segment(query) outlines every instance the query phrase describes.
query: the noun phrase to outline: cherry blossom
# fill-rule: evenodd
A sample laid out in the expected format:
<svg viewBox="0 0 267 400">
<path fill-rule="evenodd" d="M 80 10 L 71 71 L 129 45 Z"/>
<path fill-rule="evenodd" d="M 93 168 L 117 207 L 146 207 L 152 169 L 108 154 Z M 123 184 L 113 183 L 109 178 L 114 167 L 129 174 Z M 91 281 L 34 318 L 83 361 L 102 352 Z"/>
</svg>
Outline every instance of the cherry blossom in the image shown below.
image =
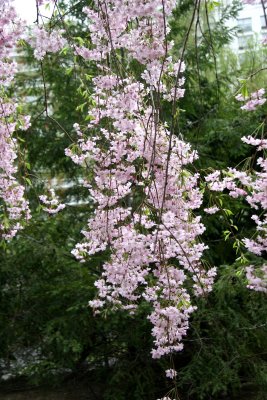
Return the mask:
<svg viewBox="0 0 267 400">
<path fill-rule="evenodd" d="M 169 369 L 165 371 L 166 375 L 166 377 L 171 378 L 169 379 L 174 379 L 177 375 L 177 371 L 173 369 Z"/>
<path fill-rule="evenodd" d="M 28 203 L 24 197 L 24 188 L 18 181 L 16 176 L 18 171 L 16 163 L 18 146 L 14 134 L 16 129 L 26 130 L 30 124 L 30 117 L 21 115 L 18 119 L 17 110 L 18 105 L 14 99 L 8 97 L 8 86 L 12 83 L 16 69 L 16 64 L 12 59 L 12 52 L 17 41 L 20 37 L 23 30 L 22 22 L 18 19 L 11 0 L 0 0 L 0 23 L 1 27 L 0 48 L 0 73 L 1 77 L 0 84 L 0 200 L 1 198 L 0 213 L 1 218 L 0 225 L 0 231 L 1 237 L 8 240 L 15 236 L 18 231 L 23 227 L 23 220 L 29 220 L 30 214 Z"/>
<path fill-rule="evenodd" d="M 204 211 L 208 214 L 214 214 L 219 211 L 219 208 L 216 206 L 212 206 L 214 207 L 204 208 Z"/>
<path fill-rule="evenodd" d="M 267 293 L 267 265 L 264 265 L 259 268 L 258 269 L 256 273 L 255 268 L 255 267 L 251 265 L 248 267 L 246 267 L 246 275 L 248 282 L 248 288 L 252 289 L 256 291 Z M 257 272 L 258 276 L 256 274 Z"/>
<path fill-rule="evenodd" d="M 244 197 L 250 206 L 255 212 L 251 217 L 256 226 L 255 233 L 252 238 L 243 238 L 243 243 L 247 250 L 257 256 L 262 257 L 267 250 L 267 159 L 264 157 L 257 157 L 257 163 L 260 169 L 259 171 L 240 171 L 234 168 L 228 168 L 228 170 L 223 172 L 216 171 L 206 177 L 210 189 L 216 191 L 222 191 L 227 190 L 230 196 L 234 198 Z M 249 283 L 248 288 L 256 290 L 266 292 L 266 266 L 258 267 L 251 265 L 246 268 L 246 275 Z M 267 150 L 267 140 L 263 138 L 259 139 L 251 136 L 247 136 L 240 139 L 245 143 L 256 147 L 257 152 Z"/>
<path fill-rule="evenodd" d="M 83 232 L 84 240 L 76 245 L 72 254 L 83 263 L 98 252 L 108 251 L 110 255 L 104 264 L 101 277 L 95 283 L 99 296 L 88 303 L 97 313 L 106 305 L 133 313 L 142 299 L 150 303 L 152 310 L 148 318 L 151 323 L 154 342 L 152 357 L 156 358 L 183 349 L 182 339 L 188 331 L 190 314 L 197 308 L 193 305 L 193 296 L 202 296 L 210 291 L 216 274 L 216 268 L 206 270 L 200 261 L 207 247 L 197 239 L 205 230 L 200 217 L 194 213 L 202 204 L 202 195 L 198 187 L 199 174 L 190 172 L 190 165 L 199 157 L 189 144 L 174 135 L 171 127 L 159 119 L 159 101 L 166 100 L 173 102 L 178 108 L 178 101 L 184 94 L 184 62 L 171 56 L 172 43 L 166 41 L 169 30 L 168 20 L 175 5 L 175 0 L 151 0 L 141 3 L 137 0 L 96 1 L 94 10 L 87 7 L 83 10 L 88 15 L 92 47 L 76 46 L 76 53 L 86 60 L 96 61 L 100 74 L 93 79 L 94 91 L 92 95 L 93 107 L 89 109 L 90 122 L 87 127 L 74 126 L 77 136 L 77 142 L 65 151 L 76 164 L 94 169 L 94 180 L 85 184 L 95 205 L 95 210 Z M 128 63 L 134 58 L 143 68 L 140 81 L 130 74 L 125 74 L 120 59 L 120 52 L 123 47 Z M 185 281 L 191 281 L 191 292 L 186 288 Z"/>
<path fill-rule="evenodd" d="M 245 97 L 240 94 L 239 94 L 234 98 L 239 101 L 246 101 L 246 102 L 243 106 L 239 107 L 243 110 L 248 111 L 254 111 L 258 108 L 257 107 L 262 105 L 266 102 L 266 98 L 263 98 L 265 92 L 266 91 L 262 88 L 256 91 L 252 93 L 251 93 L 249 97 Z"/>
<path fill-rule="evenodd" d="M 44 195 L 39 196 L 40 201 L 46 206 L 42 208 L 44 211 L 50 214 L 55 214 L 65 208 L 65 204 L 61 204 L 59 203 L 59 199 L 56 195 L 54 189 L 50 189 L 49 192 L 50 196 Z"/>
<path fill-rule="evenodd" d="M 156 400 L 174 400 L 176 399 L 172 399 L 169 397 L 165 397 L 167 396 L 164 397 Z"/>
<path fill-rule="evenodd" d="M 32 31 L 30 36 L 27 40 L 34 49 L 34 55 L 37 60 L 42 60 L 47 52 L 55 53 L 62 49 L 66 45 L 67 41 L 62 36 L 62 31 L 56 30 L 58 31 L 53 31 L 49 33 L 44 27 L 35 26 Z"/>
</svg>

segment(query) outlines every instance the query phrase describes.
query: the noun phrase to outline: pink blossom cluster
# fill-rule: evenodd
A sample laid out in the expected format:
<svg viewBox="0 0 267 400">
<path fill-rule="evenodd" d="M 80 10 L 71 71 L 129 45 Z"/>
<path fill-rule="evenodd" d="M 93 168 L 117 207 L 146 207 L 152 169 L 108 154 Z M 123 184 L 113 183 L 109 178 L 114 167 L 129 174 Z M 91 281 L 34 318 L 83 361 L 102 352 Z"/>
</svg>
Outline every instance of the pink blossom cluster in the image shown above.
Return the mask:
<svg viewBox="0 0 267 400">
<path fill-rule="evenodd" d="M 12 0 L 0 0 L 0 8 L 1 12 L 0 17 L 0 24 L 1 28 L 0 35 L 0 44 L 1 68 L 0 72 L 1 74 L 1 78 L 4 82 L 6 81 L 2 79 L 7 75 L 8 69 L 8 65 L 6 65 L 6 62 L 11 62 L 10 57 L 11 50 L 15 45 L 18 39 L 18 35 L 20 35 L 22 31 L 23 27 L 21 21 L 17 17 L 16 11 L 12 5 Z M 14 70 L 13 63 L 11 66 L 12 73 Z M 12 74 L 10 71 L 11 76 L 12 78 Z"/>
<path fill-rule="evenodd" d="M 176 399 L 172 399 L 168 396 L 166 396 L 164 397 L 156 400 L 174 400 Z"/>
<path fill-rule="evenodd" d="M 249 97 L 244 97 L 243 95 L 239 94 L 234 98 L 239 101 L 244 101 L 246 102 L 243 106 L 239 107 L 243 110 L 248 111 L 254 111 L 256 110 L 258 106 L 262 105 L 266 102 L 266 98 L 263 98 L 263 97 L 265 93 L 265 89 L 262 88 L 258 90 L 252 93 L 251 93 Z"/>
<path fill-rule="evenodd" d="M 47 52 L 54 53 L 58 52 L 59 50 L 63 49 L 67 42 L 65 38 L 64 39 L 60 30 L 49 32 L 43 27 L 35 26 L 32 31 L 30 36 L 27 40 L 34 50 L 34 55 L 37 60 L 42 60 Z"/>
<path fill-rule="evenodd" d="M 166 24 L 166 18 L 171 14 L 176 2 L 175 0 L 169 0 L 162 2 L 162 0 L 150 0 L 141 2 L 136 0 L 125 1 L 127 0 L 97 1 L 95 11 L 87 7 L 83 8 L 90 20 L 90 29 L 92 41 L 95 48 L 87 52 L 87 57 L 96 60 L 100 60 L 107 54 L 117 49 L 123 48 L 129 51 L 134 58 L 143 63 L 155 60 L 166 55 L 166 50 L 165 46 L 172 46 L 164 41 L 166 35 L 169 31 L 169 27 Z"/>
<path fill-rule="evenodd" d="M 248 283 L 247 287 L 256 291 L 267 293 L 267 266 L 266 264 L 261 266 L 257 269 L 257 276 L 255 273 L 255 267 L 251 265 L 247 267 L 246 268 L 246 275 L 248 282 Z"/>
<path fill-rule="evenodd" d="M 0 35 L 0 134 L 0 230 L 0 237 L 8 240 L 15 236 L 18 230 L 22 229 L 22 221 L 30 219 L 30 213 L 28 203 L 24 197 L 24 187 L 17 181 L 16 176 L 18 169 L 16 164 L 17 152 L 17 143 L 13 134 L 17 128 L 25 130 L 30 125 L 29 118 L 21 116 L 18 120 L 17 109 L 17 105 L 14 100 L 8 97 L 8 86 L 13 80 L 16 69 L 16 65 L 12 58 L 11 54 L 14 47 L 22 32 L 22 23 L 18 19 L 11 0 L 0 0 L 0 24 L 1 28 Z"/>
<path fill-rule="evenodd" d="M 213 207 L 204 208 L 204 210 L 206 213 L 211 215 L 214 214 L 219 211 L 219 208 L 216 206 L 211 206 Z"/>
<path fill-rule="evenodd" d="M 95 282 L 99 297 L 89 303 L 97 313 L 107 302 L 115 308 L 127 309 L 132 314 L 142 299 L 150 303 L 152 310 L 148 318 L 153 326 L 154 348 L 151 356 L 158 358 L 171 352 L 181 350 L 183 346 L 181 342 L 188 329 L 189 317 L 196 307 L 192 305 L 192 294 L 199 296 L 210 291 L 216 272 L 214 267 L 207 271 L 200 262 L 206 246 L 197 239 L 205 230 L 200 218 L 193 213 L 202 203 L 202 195 L 198 187 L 199 174 L 189 172 L 190 166 L 198 156 L 191 146 L 175 136 L 172 131 L 159 117 L 160 99 L 175 101 L 184 95 L 182 71 L 186 68 L 181 60 L 174 61 L 169 54 L 171 46 L 166 36 L 169 31 L 168 19 L 175 5 L 175 0 L 149 0 L 142 2 L 138 0 L 95 1 L 95 9 L 84 8 L 90 20 L 92 49 L 81 48 L 76 49 L 83 58 L 97 61 L 100 74 L 93 79 L 94 88 L 93 99 L 94 106 L 89 111 L 91 121 L 85 130 L 76 123 L 74 127 L 77 134 L 77 143 L 65 151 L 75 163 L 94 168 L 94 181 L 86 184 L 97 208 L 88 221 L 88 226 L 83 232 L 84 240 L 76 245 L 73 254 L 83 263 L 94 254 L 108 250 L 110 255 L 104 264 L 101 278 Z M 122 47 L 128 62 L 134 57 L 143 67 L 140 81 L 126 74 L 120 56 Z M 185 283 L 191 282 L 192 289 L 190 294 Z"/>
<path fill-rule="evenodd" d="M 55 214 L 57 213 L 65 208 L 65 204 L 59 203 L 59 199 L 57 195 L 56 197 L 55 191 L 52 189 L 50 189 L 49 192 L 49 196 L 45 195 L 43 195 L 39 196 L 40 201 L 46 206 L 42 208 L 44 211 L 50 214 Z"/>
<path fill-rule="evenodd" d="M 174 379 L 177 375 L 177 371 L 173 369 L 169 369 L 165 371 L 166 375 L 166 377 L 171 378 L 169 379 Z"/>
<path fill-rule="evenodd" d="M 267 159 L 264 157 L 258 157 L 257 161 L 260 171 L 248 172 L 244 171 L 240 171 L 234 168 L 230 168 L 224 173 L 222 179 L 220 171 L 216 171 L 206 177 L 210 189 L 216 191 L 221 191 L 228 190 L 230 196 L 236 198 L 240 196 L 244 197 L 251 208 L 258 212 L 252 215 L 252 219 L 256 225 L 256 231 L 253 238 L 244 238 L 243 242 L 248 251 L 258 256 L 264 256 L 267 250 Z M 252 266 L 247 267 L 247 278 L 249 282 L 248 287 L 259 291 L 266 291 L 266 266 L 256 269 Z M 242 137 L 242 141 L 251 145 L 256 146 L 257 151 L 266 151 L 267 147 L 267 139 L 257 139 L 250 136 Z"/>
<path fill-rule="evenodd" d="M 246 198 L 248 202 L 252 208 L 259 211 L 260 216 L 254 214 L 252 218 L 256 224 L 257 228 L 257 236 L 252 239 L 245 238 L 244 242 L 249 251 L 257 255 L 261 256 L 266 252 L 267 248 L 267 159 L 265 158 L 259 157 L 257 163 L 261 168 L 261 172 L 255 172 L 255 176 L 253 178 L 249 189 L 250 189 Z"/>
</svg>

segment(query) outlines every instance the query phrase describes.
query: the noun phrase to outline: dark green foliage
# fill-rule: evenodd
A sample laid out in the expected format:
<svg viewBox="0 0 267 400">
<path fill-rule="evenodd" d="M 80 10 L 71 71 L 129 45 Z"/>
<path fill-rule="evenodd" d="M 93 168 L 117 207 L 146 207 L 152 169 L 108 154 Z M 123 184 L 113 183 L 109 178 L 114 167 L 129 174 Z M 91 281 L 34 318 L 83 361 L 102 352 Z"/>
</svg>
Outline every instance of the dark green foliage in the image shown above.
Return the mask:
<svg viewBox="0 0 267 400">
<path fill-rule="evenodd" d="M 1 355 L 9 358 L 14 356 L 16 352 L 24 348 L 37 349 L 41 351 L 41 358 L 45 356 L 44 363 L 54 365 L 54 369 L 65 364 L 67 369 L 75 365 L 83 348 L 87 344 L 91 329 L 89 325 L 90 314 L 86 306 L 88 297 L 92 291 L 94 274 L 89 272 L 87 268 L 81 268 L 75 261 L 69 252 L 73 246 L 73 239 L 78 233 L 82 225 L 79 222 L 80 214 L 77 210 L 69 214 L 44 220 L 39 217 L 7 248 L 1 259 L 2 270 L 1 275 L 2 296 L 1 307 L 1 326 L 5 328 L 1 332 L 2 339 Z M 6 338 L 6 346 L 2 346 Z M 75 225 L 72 218 L 76 218 Z M 75 323 L 72 322 L 75 314 Z"/>
<path fill-rule="evenodd" d="M 183 354 L 177 356 L 176 363 L 179 375 L 178 384 L 185 394 L 184 399 L 219 399 L 223 394 L 228 395 L 231 399 L 243 391 L 251 390 L 259 394 L 259 399 L 264 399 L 267 387 L 266 316 L 266 300 L 264 295 L 247 290 L 243 280 L 233 266 L 221 265 L 220 270 L 220 278 L 216 283 L 213 291 L 208 300 L 199 302 L 198 309 L 192 321 L 190 334 L 185 340 L 185 348 Z"/>
</svg>

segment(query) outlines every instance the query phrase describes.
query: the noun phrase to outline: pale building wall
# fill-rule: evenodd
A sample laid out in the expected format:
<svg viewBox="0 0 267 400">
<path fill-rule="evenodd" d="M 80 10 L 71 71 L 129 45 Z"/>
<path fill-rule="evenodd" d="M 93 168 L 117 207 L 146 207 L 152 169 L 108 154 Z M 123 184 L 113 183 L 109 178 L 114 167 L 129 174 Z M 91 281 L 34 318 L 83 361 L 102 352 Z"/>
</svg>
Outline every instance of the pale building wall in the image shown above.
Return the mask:
<svg viewBox="0 0 267 400">
<path fill-rule="evenodd" d="M 242 9 L 239 13 L 237 20 L 229 21 L 228 26 L 232 28 L 233 27 L 238 27 L 240 31 L 237 36 L 232 40 L 231 47 L 235 53 L 242 53 L 247 50 L 249 46 L 253 41 L 261 43 L 263 39 L 267 36 L 267 29 L 264 28 L 265 24 L 264 13 L 261 4 L 251 5 L 245 4 Z"/>
</svg>

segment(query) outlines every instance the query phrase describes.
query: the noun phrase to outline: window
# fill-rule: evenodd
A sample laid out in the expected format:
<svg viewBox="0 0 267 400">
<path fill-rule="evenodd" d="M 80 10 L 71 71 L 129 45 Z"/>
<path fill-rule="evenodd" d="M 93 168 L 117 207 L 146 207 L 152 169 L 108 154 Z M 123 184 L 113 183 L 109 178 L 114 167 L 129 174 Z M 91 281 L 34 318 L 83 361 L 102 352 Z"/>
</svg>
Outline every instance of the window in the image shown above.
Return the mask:
<svg viewBox="0 0 267 400">
<path fill-rule="evenodd" d="M 251 35 L 247 36 L 242 36 L 238 38 L 238 44 L 239 50 L 243 50 L 248 48 L 250 43 L 252 42 L 253 36 Z"/>
<path fill-rule="evenodd" d="M 266 45 L 267 43 L 267 33 L 263 33 L 265 34 L 262 34 L 262 43 Z"/>
<path fill-rule="evenodd" d="M 265 16 L 264 15 L 260 17 L 261 23 L 261 27 L 262 29 L 266 29 L 266 23 Z"/>
<path fill-rule="evenodd" d="M 244 19 L 239 19 L 238 22 L 238 27 L 240 32 L 248 32 L 252 31 L 252 19 L 250 18 L 242 18 Z"/>
</svg>

